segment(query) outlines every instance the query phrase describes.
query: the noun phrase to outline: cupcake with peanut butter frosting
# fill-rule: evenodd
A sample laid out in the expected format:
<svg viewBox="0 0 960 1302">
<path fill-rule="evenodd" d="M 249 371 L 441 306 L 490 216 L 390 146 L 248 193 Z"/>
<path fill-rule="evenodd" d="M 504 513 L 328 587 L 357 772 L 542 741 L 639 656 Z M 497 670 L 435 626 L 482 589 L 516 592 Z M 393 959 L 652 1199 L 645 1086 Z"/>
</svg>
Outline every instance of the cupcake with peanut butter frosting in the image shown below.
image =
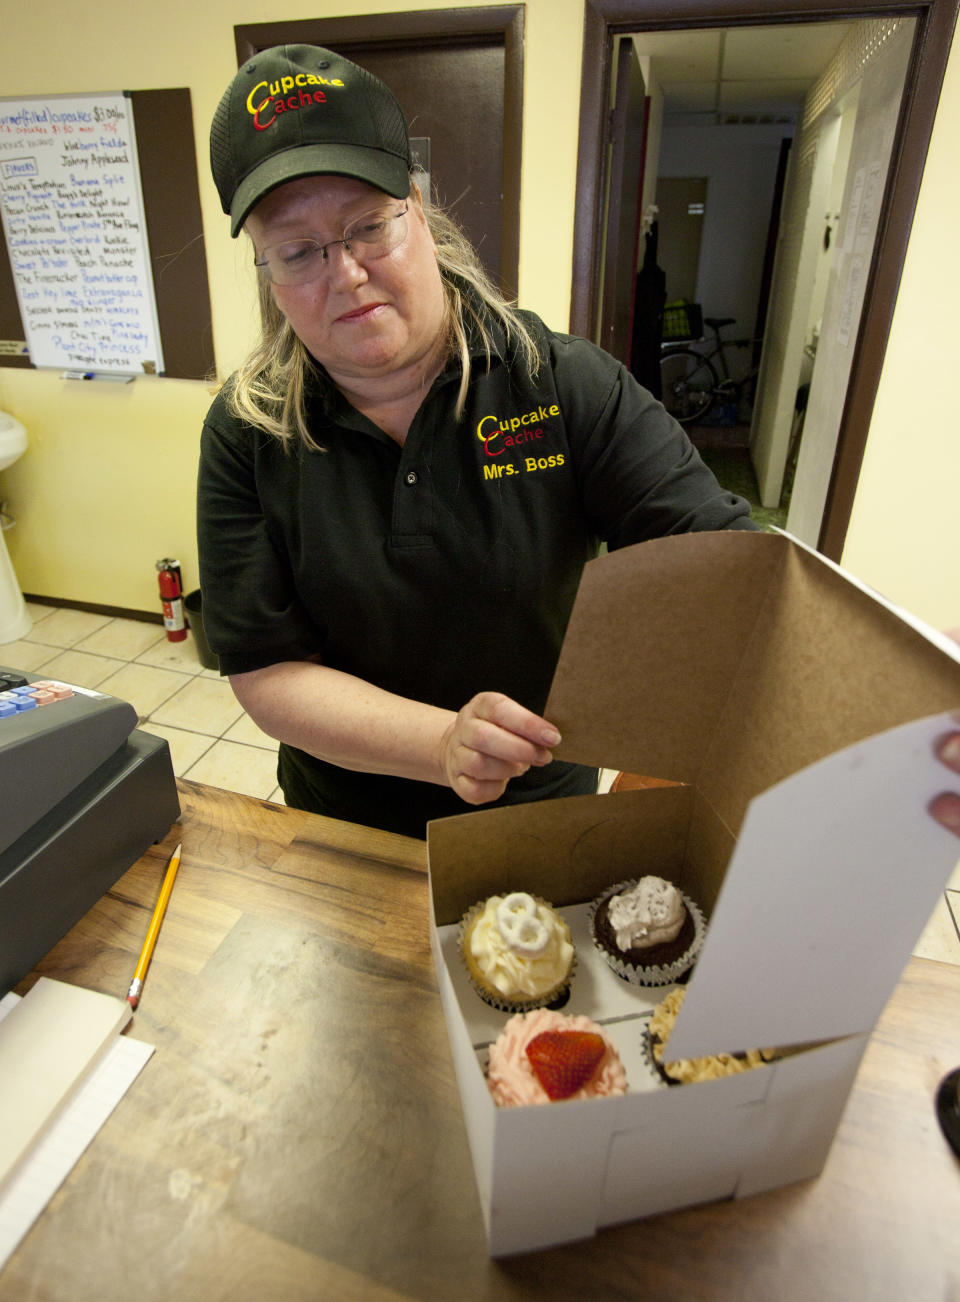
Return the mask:
<svg viewBox="0 0 960 1302">
<path fill-rule="evenodd" d="M 566 997 L 575 966 L 575 952 L 568 924 L 550 904 L 525 892 L 516 891 L 505 895 L 494 895 L 475 905 L 462 918 L 460 930 L 461 953 L 474 989 L 486 1002 L 503 1011 L 518 1012 L 559 1002 Z"/>
<path fill-rule="evenodd" d="M 649 1059 L 657 1072 L 667 1084 L 674 1085 L 700 1082 L 737 1074 L 765 1065 L 777 1057 L 777 1051 L 770 1048 L 756 1049 L 735 1053 L 724 1053 L 689 1059 L 668 1059 L 666 1045 L 684 1001 L 686 990 L 679 987 L 669 993 L 653 1010 L 648 1025 L 648 1040 L 645 1046 Z"/>
<path fill-rule="evenodd" d="M 691 899 L 669 882 L 658 876 L 650 875 L 609 887 L 591 904 L 590 929 L 596 948 L 617 975 L 636 985 L 655 986 L 675 983 L 691 970 L 703 945 L 706 927 L 702 912 Z"/>
</svg>

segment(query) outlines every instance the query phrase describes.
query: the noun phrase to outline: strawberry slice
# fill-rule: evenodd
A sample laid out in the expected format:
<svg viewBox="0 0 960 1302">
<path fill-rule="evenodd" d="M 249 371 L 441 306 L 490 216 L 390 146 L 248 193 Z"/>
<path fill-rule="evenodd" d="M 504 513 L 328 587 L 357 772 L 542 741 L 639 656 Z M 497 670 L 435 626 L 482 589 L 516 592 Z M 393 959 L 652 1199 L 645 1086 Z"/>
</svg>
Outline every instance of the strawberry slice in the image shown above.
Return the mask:
<svg viewBox="0 0 960 1302">
<path fill-rule="evenodd" d="M 533 1037 L 525 1049 L 534 1073 L 551 1100 L 570 1098 L 591 1078 L 604 1055 L 606 1046 L 602 1037 L 594 1032 L 571 1030 L 567 1031 L 545 1031 Z"/>
</svg>

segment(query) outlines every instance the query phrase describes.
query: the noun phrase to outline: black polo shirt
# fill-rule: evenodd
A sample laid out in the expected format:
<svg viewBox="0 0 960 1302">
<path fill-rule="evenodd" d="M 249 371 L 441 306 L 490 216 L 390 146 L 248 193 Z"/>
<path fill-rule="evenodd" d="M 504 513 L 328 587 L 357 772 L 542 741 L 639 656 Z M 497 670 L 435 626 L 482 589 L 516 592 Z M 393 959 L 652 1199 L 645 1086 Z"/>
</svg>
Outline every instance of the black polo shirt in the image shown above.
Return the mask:
<svg viewBox="0 0 960 1302">
<path fill-rule="evenodd" d="M 748 504 L 720 487 L 680 428 L 618 362 L 585 340 L 550 332 L 538 318 L 524 314 L 542 341 L 547 360 L 532 378 L 502 342 L 490 365 L 478 346 L 465 416 L 454 417 L 460 366 L 452 366 L 435 381 L 400 447 L 355 409 L 321 375 L 309 394 L 309 426 L 322 451 L 290 446 L 234 420 L 220 395 L 208 414 L 202 437 L 198 503 L 204 631 L 225 675 L 311 657 L 401 695 L 457 711 L 480 690 L 498 690 L 541 713 L 583 565 L 605 540 L 611 549 L 657 536 L 695 530 L 751 527 Z M 423 837 L 426 820 L 470 808 L 445 787 L 346 771 L 281 745 L 280 774 L 290 803 Z M 505 803 L 595 789 L 595 772 L 557 762 L 509 783 Z"/>
</svg>

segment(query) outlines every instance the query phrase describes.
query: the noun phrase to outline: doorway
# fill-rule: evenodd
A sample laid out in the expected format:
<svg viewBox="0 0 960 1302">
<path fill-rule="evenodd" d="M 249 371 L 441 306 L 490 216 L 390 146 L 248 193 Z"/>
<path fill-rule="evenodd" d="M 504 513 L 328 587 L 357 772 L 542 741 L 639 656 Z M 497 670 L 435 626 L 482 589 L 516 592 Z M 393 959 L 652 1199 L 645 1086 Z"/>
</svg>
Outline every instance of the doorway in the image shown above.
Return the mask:
<svg viewBox="0 0 960 1302">
<path fill-rule="evenodd" d="M 851 341 L 849 369 L 817 543 L 826 555 L 839 560 L 850 516 L 923 167 L 957 12 L 957 0 L 923 0 L 911 9 L 916 25 L 890 156 L 889 177 L 878 206 L 877 237 L 862 276 L 862 311 Z M 805 23 L 821 16 L 836 21 L 903 15 L 903 6 L 884 0 L 869 5 L 848 3 L 840 11 L 815 1 L 806 6 L 802 20 L 780 0 L 757 0 L 746 13 L 716 0 L 688 0 L 681 20 L 671 0 L 586 0 L 571 319 L 570 330 L 596 338 L 605 154 L 602 148 L 604 107 L 608 100 L 612 46 L 618 35 L 665 30 L 692 33 L 702 29 L 792 24 L 801 32 Z"/>
<path fill-rule="evenodd" d="M 707 321 L 704 342 L 689 347 L 708 356 L 718 379 L 737 384 L 686 430 L 723 485 L 749 498 L 756 520 L 780 525 L 809 545 L 816 547 L 846 388 L 853 339 L 860 319 L 863 269 L 871 254 L 913 35 L 913 19 L 903 17 L 810 25 L 802 30 L 767 27 L 684 34 L 639 34 L 632 42 L 648 57 L 651 88 L 663 98 L 662 130 L 650 147 L 659 157 L 655 193 L 668 298 L 696 301 Z M 763 269 L 771 226 L 778 251 L 768 303 Z M 783 145 L 790 145 L 791 169 L 782 204 L 776 199 Z M 689 169 L 708 168 L 710 193 L 697 196 L 688 179 Z M 750 341 L 763 341 L 758 384 Z M 709 318 L 726 320 L 721 351 Z M 700 215 L 691 223 L 688 204 Z"/>
</svg>

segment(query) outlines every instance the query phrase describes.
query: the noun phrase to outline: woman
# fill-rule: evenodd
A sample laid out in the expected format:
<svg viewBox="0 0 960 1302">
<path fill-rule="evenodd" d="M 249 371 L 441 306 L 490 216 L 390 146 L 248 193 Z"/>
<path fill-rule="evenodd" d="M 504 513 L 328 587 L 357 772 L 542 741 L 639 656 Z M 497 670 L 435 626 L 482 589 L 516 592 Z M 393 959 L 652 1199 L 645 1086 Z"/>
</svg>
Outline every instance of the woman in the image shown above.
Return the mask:
<svg viewBox="0 0 960 1302">
<path fill-rule="evenodd" d="M 291 46 L 265 51 L 242 68 L 222 99 L 210 134 L 213 171 L 233 235 L 246 231 L 260 275 L 262 342 L 214 402 L 203 433 L 198 501 L 205 632 L 244 709 L 280 744 L 278 776 L 288 804 L 421 837 L 427 820 L 478 805 L 595 791 L 597 770 L 551 760 L 559 733 L 541 714 L 581 570 L 603 541 L 612 548 L 677 531 L 751 527 L 746 503 L 720 488 L 680 429 L 616 361 L 586 341 L 552 333 L 534 314 L 510 308 L 490 285 L 468 243 L 450 220 L 426 204 L 413 180 L 406 124 L 392 93 L 364 70 L 319 47 Z"/>
</svg>

